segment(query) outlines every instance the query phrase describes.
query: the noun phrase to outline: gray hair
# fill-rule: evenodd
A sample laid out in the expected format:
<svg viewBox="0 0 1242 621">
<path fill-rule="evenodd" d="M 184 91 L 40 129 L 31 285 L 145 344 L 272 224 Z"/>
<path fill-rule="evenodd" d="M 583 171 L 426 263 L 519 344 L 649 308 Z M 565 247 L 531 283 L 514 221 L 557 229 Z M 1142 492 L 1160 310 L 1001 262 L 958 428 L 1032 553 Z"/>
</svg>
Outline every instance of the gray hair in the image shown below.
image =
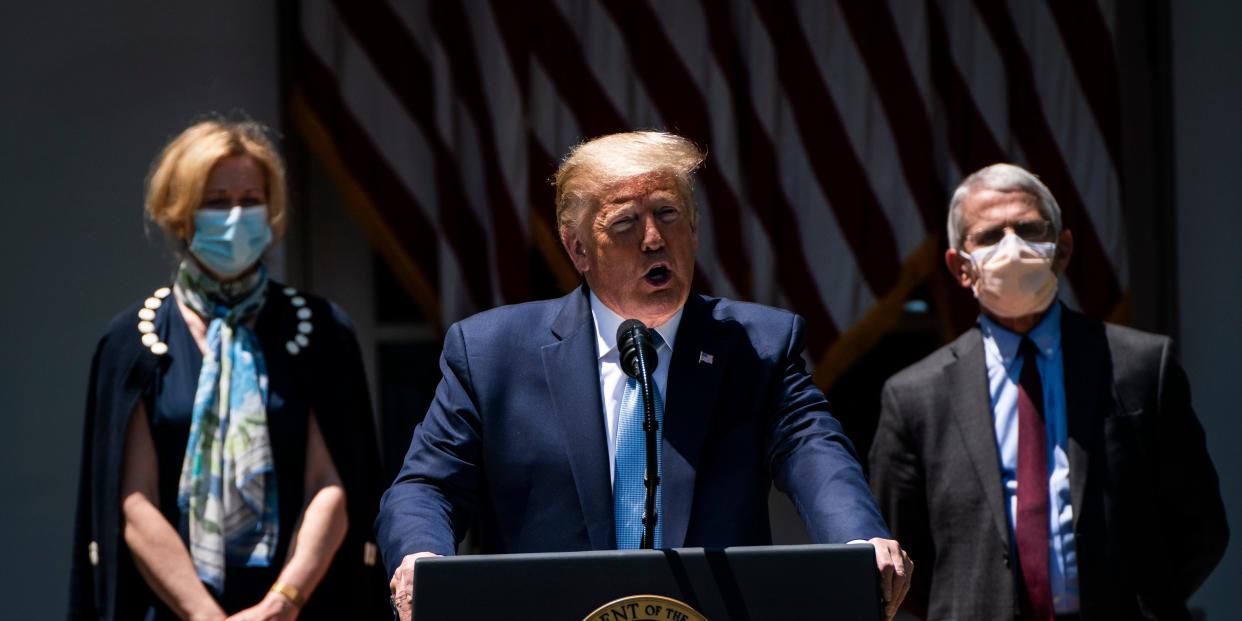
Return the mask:
<svg viewBox="0 0 1242 621">
<path fill-rule="evenodd" d="M 964 241 L 965 233 L 962 220 L 962 204 L 971 193 L 978 190 L 991 190 L 1001 192 L 1023 192 L 1035 198 L 1040 213 L 1052 223 L 1055 234 L 1059 235 L 1062 227 L 1061 210 L 1051 192 L 1037 176 L 1019 166 L 1005 163 L 998 163 L 986 167 L 975 172 L 964 179 L 954 191 L 949 208 L 947 227 L 949 247 L 960 250 Z"/>
</svg>

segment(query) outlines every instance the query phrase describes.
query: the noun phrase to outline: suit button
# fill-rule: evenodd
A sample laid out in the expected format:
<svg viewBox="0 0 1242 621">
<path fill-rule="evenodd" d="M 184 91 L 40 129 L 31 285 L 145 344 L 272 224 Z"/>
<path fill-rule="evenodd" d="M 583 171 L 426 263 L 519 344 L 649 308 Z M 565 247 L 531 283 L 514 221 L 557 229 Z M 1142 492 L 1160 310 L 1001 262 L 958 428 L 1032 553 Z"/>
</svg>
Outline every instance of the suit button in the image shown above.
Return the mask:
<svg viewBox="0 0 1242 621">
<path fill-rule="evenodd" d="M 1004 552 L 1003 554 L 1002 552 L 1002 559 L 1007 569 L 1010 565 L 1010 558 L 1008 553 Z"/>
</svg>

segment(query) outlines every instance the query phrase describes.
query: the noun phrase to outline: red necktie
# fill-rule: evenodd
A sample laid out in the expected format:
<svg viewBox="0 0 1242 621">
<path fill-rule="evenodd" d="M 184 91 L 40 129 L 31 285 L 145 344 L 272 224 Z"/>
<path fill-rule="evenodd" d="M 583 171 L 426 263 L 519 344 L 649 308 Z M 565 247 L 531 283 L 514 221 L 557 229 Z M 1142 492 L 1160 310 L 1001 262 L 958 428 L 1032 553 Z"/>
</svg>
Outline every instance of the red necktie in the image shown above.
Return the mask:
<svg viewBox="0 0 1242 621">
<path fill-rule="evenodd" d="M 1024 337 L 1019 348 L 1022 363 L 1018 395 L 1019 429 L 1018 433 L 1016 541 L 1025 594 L 1023 605 L 1023 618 L 1027 620 L 1049 621 L 1054 618 L 1049 573 L 1049 489 L 1042 385 L 1036 361 L 1037 348 L 1029 338 Z"/>
</svg>

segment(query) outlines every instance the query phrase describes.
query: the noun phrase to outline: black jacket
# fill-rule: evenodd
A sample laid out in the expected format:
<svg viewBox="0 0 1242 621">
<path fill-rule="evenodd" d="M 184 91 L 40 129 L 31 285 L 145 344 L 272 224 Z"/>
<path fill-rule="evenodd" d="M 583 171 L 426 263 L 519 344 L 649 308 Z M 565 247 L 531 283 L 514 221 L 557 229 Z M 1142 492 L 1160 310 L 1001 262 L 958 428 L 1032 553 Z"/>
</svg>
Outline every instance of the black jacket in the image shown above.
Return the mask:
<svg viewBox="0 0 1242 621">
<path fill-rule="evenodd" d="M 371 618 L 388 613 L 386 579 L 376 559 L 370 531 L 382 486 L 370 402 L 359 349 L 350 322 L 341 310 L 330 302 L 270 283 L 266 303 L 256 320 L 255 328 L 270 372 L 289 372 L 294 384 L 313 412 L 346 492 L 349 529 L 331 567 L 303 611 L 302 618 Z M 143 344 L 138 327 L 140 303 L 119 314 L 110 324 L 95 350 L 88 389 L 72 554 L 68 619 L 115 619 L 130 618 L 129 607 L 149 601 L 148 588 L 135 567 L 124 540 L 120 498 L 121 470 L 126 431 L 132 410 L 154 378 L 162 357 Z M 292 348 L 301 322 L 293 297 L 299 296 L 311 313 L 308 346 Z M 175 305 L 170 295 L 156 312 L 154 333 L 166 340 Z"/>
</svg>

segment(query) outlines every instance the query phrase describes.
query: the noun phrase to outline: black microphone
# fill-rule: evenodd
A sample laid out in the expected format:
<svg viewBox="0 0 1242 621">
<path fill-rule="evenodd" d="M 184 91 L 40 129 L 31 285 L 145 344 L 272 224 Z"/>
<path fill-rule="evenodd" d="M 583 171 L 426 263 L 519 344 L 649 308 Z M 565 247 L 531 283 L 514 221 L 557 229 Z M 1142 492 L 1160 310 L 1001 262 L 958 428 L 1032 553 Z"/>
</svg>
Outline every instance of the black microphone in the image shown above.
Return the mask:
<svg viewBox="0 0 1242 621">
<path fill-rule="evenodd" d="M 620 355 L 622 369 L 628 376 L 641 380 L 643 375 L 651 376 L 659 362 L 656 351 L 653 345 L 649 329 L 640 321 L 636 319 L 628 319 L 621 323 L 618 329 L 616 338 Z M 645 362 L 645 371 L 643 367 L 642 362 Z"/>
</svg>

